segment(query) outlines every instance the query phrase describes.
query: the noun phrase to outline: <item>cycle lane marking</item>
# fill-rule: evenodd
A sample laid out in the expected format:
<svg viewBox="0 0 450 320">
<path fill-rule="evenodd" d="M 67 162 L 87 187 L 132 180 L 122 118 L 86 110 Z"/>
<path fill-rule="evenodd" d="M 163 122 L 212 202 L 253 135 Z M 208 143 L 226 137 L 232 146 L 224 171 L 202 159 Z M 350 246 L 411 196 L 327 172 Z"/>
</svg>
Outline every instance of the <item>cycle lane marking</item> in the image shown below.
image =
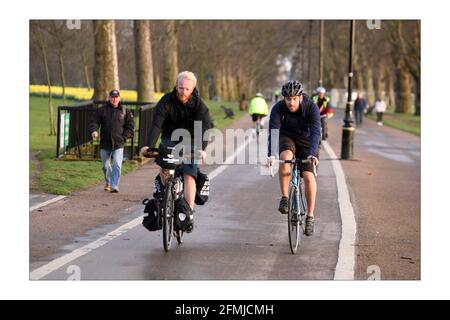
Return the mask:
<svg viewBox="0 0 450 320">
<path fill-rule="evenodd" d="M 355 247 L 357 228 L 353 206 L 352 206 L 344 172 L 342 167 L 336 155 L 326 140 L 321 142 L 331 159 L 337 159 L 332 161 L 332 165 L 335 175 L 338 194 L 339 211 L 341 218 L 341 237 L 339 245 L 338 259 L 335 270 L 334 280 L 354 280 L 354 270 L 356 261 L 355 256 Z"/>
</svg>

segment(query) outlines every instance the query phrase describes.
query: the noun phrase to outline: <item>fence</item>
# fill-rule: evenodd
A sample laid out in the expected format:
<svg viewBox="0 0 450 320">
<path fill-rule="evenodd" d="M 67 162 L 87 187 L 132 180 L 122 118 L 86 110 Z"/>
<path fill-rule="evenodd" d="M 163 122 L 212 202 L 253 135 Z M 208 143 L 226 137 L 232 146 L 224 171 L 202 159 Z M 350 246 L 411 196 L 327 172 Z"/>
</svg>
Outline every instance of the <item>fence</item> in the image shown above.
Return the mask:
<svg viewBox="0 0 450 320">
<path fill-rule="evenodd" d="M 57 135 L 56 158 L 82 159 L 94 159 L 99 158 L 99 140 L 93 140 L 88 131 L 90 120 L 93 114 L 99 107 L 108 102 L 95 100 L 80 104 L 69 106 L 58 106 L 58 122 Z M 155 103 L 143 102 L 131 102 L 123 101 L 122 104 L 126 106 L 133 114 L 135 122 L 135 135 L 124 145 L 124 159 L 132 160 L 134 156 L 139 154 L 140 147 L 145 145 L 147 134 L 152 122 Z"/>
</svg>

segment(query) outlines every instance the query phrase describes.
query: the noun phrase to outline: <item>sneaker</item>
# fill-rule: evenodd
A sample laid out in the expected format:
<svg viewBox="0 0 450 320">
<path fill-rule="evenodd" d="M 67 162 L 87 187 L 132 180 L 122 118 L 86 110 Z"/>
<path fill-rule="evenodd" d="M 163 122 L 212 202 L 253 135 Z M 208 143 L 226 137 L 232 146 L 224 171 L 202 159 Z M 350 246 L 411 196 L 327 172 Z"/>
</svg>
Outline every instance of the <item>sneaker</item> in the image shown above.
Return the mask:
<svg viewBox="0 0 450 320">
<path fill-rule="evenodd" d="M 109 184 L 106 184 L 104 188 L 104 191 L 111 191 L 111 188 Z"/>
<path fill-rule="evenodd" d="M 305 229 L 305 235 L 308 236 L 312 236 L 314 232 L 314 218 L 309 216 L 306 218 Z"/>
<path fill-rule="evenodd" d="M 118 193 L 119 191 L 119 189 L 117 188 L 112 188 L 110 192 L 113 193 Z"/>
<path fill-rule="evenodd" d="M 280 213 L 284 214 L 288 214 L 288 198 L 283 196 L 280 201 L 279 208 Z"/>
</svg>

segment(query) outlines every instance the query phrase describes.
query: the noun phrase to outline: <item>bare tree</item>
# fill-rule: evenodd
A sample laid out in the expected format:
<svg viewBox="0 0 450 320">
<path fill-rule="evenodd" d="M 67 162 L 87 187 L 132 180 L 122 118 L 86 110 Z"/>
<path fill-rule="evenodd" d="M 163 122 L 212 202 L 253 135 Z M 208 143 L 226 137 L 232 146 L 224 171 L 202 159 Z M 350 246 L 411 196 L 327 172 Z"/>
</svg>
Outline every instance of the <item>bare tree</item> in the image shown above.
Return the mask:
<svg viewBox="0 0 450 320">
<path fill-rule="evenodd" d="M 94 23 L 95 45 L 95 56 L 94 79 L 94 94 L 93 99 L 98 100 L 104 100 L 107 96 L 110 89 L 119 89 L 118 63 L 117 56 L 117 51 L 115 29 L 115 22 L 112 20 L 96 20 Z"/>
<path fill-rule="evenodd" d="M 164 37 L 164 45 L 163 43 L 164 51 L 166 56 L 164 61 L 163 80 L 163 91 L 170 91 L 175 83 L 176 77 L 178 73 L 178 47 L 177 32 L 176 21 L 172 20 L 164 21 L 165 32 Z"/>
<path fill-rule="evenodd" d="M 47 56 L 47 44 L 44 39 L 42 30 L 43 28 L 41 24 L 37 22 L 31 22 L 32 29 L 36 34 L 36 39 L 37 45 L 41 53 L 43 63 L 45 72 L 47 85 L 48 89 L 48 99 L 49 121 L 49 128 L 50 126 L 49 135 L 52 136 L 56 136 L 56 129 L 52 99 L 52 85 L 50 77 L 49 66 Z"/>
<path fill-rule="evenodd" d="M 150 34 L 150 21 L 146 20 L 136 20 L 134 23 L 135 47 L 136 73 L 138 97 L 138 101 L 152 101 L 154 98 L 153 65 L 152 60 L 152 54 Z"/>
<path fill-rule="evenodd" d="M 57 55 L 59 68 L 60 78 L 62 89 L 62 97 L 64 104 L 66 100 L 66 89 L 65 66 L 65 50 L 68 44 L 74 37 L 76 31 L 69 30 L 66 25 L 66 21 L 60 20 L 49 20 L 41 23 L 42 28 L 50 35 L 55 45 L 54 47 Z"/>
</svg>

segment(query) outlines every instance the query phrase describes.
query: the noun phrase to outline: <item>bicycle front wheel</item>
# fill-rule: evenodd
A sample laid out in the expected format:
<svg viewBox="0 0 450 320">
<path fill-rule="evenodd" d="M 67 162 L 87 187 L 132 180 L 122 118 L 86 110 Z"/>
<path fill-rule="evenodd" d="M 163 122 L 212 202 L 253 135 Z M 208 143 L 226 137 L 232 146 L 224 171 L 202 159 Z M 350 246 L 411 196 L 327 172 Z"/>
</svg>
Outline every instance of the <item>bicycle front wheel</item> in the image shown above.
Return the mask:
<svg viewBox="0 0 450 320">
<path fill-rule="evenodd" d="M 288 229 L 290 248 L 293 255 L 297 252 L 299 246 L 301 234 L 300 233 L 300 223 L 298 211 L 299 210 L 298 201 L 298 192 L 296 188 L 291 186 L 289 193 L 288 221 Z"/>
<path fill-rule="evenodd" d="M 174 207 L 174 203 L 172 189 L 169 185 L 166 189 L 162 206 L 163 220 L 163 243 L 164 249 L 167 253 L 170 250 L 173 232 L 173 227 Z"/>
</svg>

